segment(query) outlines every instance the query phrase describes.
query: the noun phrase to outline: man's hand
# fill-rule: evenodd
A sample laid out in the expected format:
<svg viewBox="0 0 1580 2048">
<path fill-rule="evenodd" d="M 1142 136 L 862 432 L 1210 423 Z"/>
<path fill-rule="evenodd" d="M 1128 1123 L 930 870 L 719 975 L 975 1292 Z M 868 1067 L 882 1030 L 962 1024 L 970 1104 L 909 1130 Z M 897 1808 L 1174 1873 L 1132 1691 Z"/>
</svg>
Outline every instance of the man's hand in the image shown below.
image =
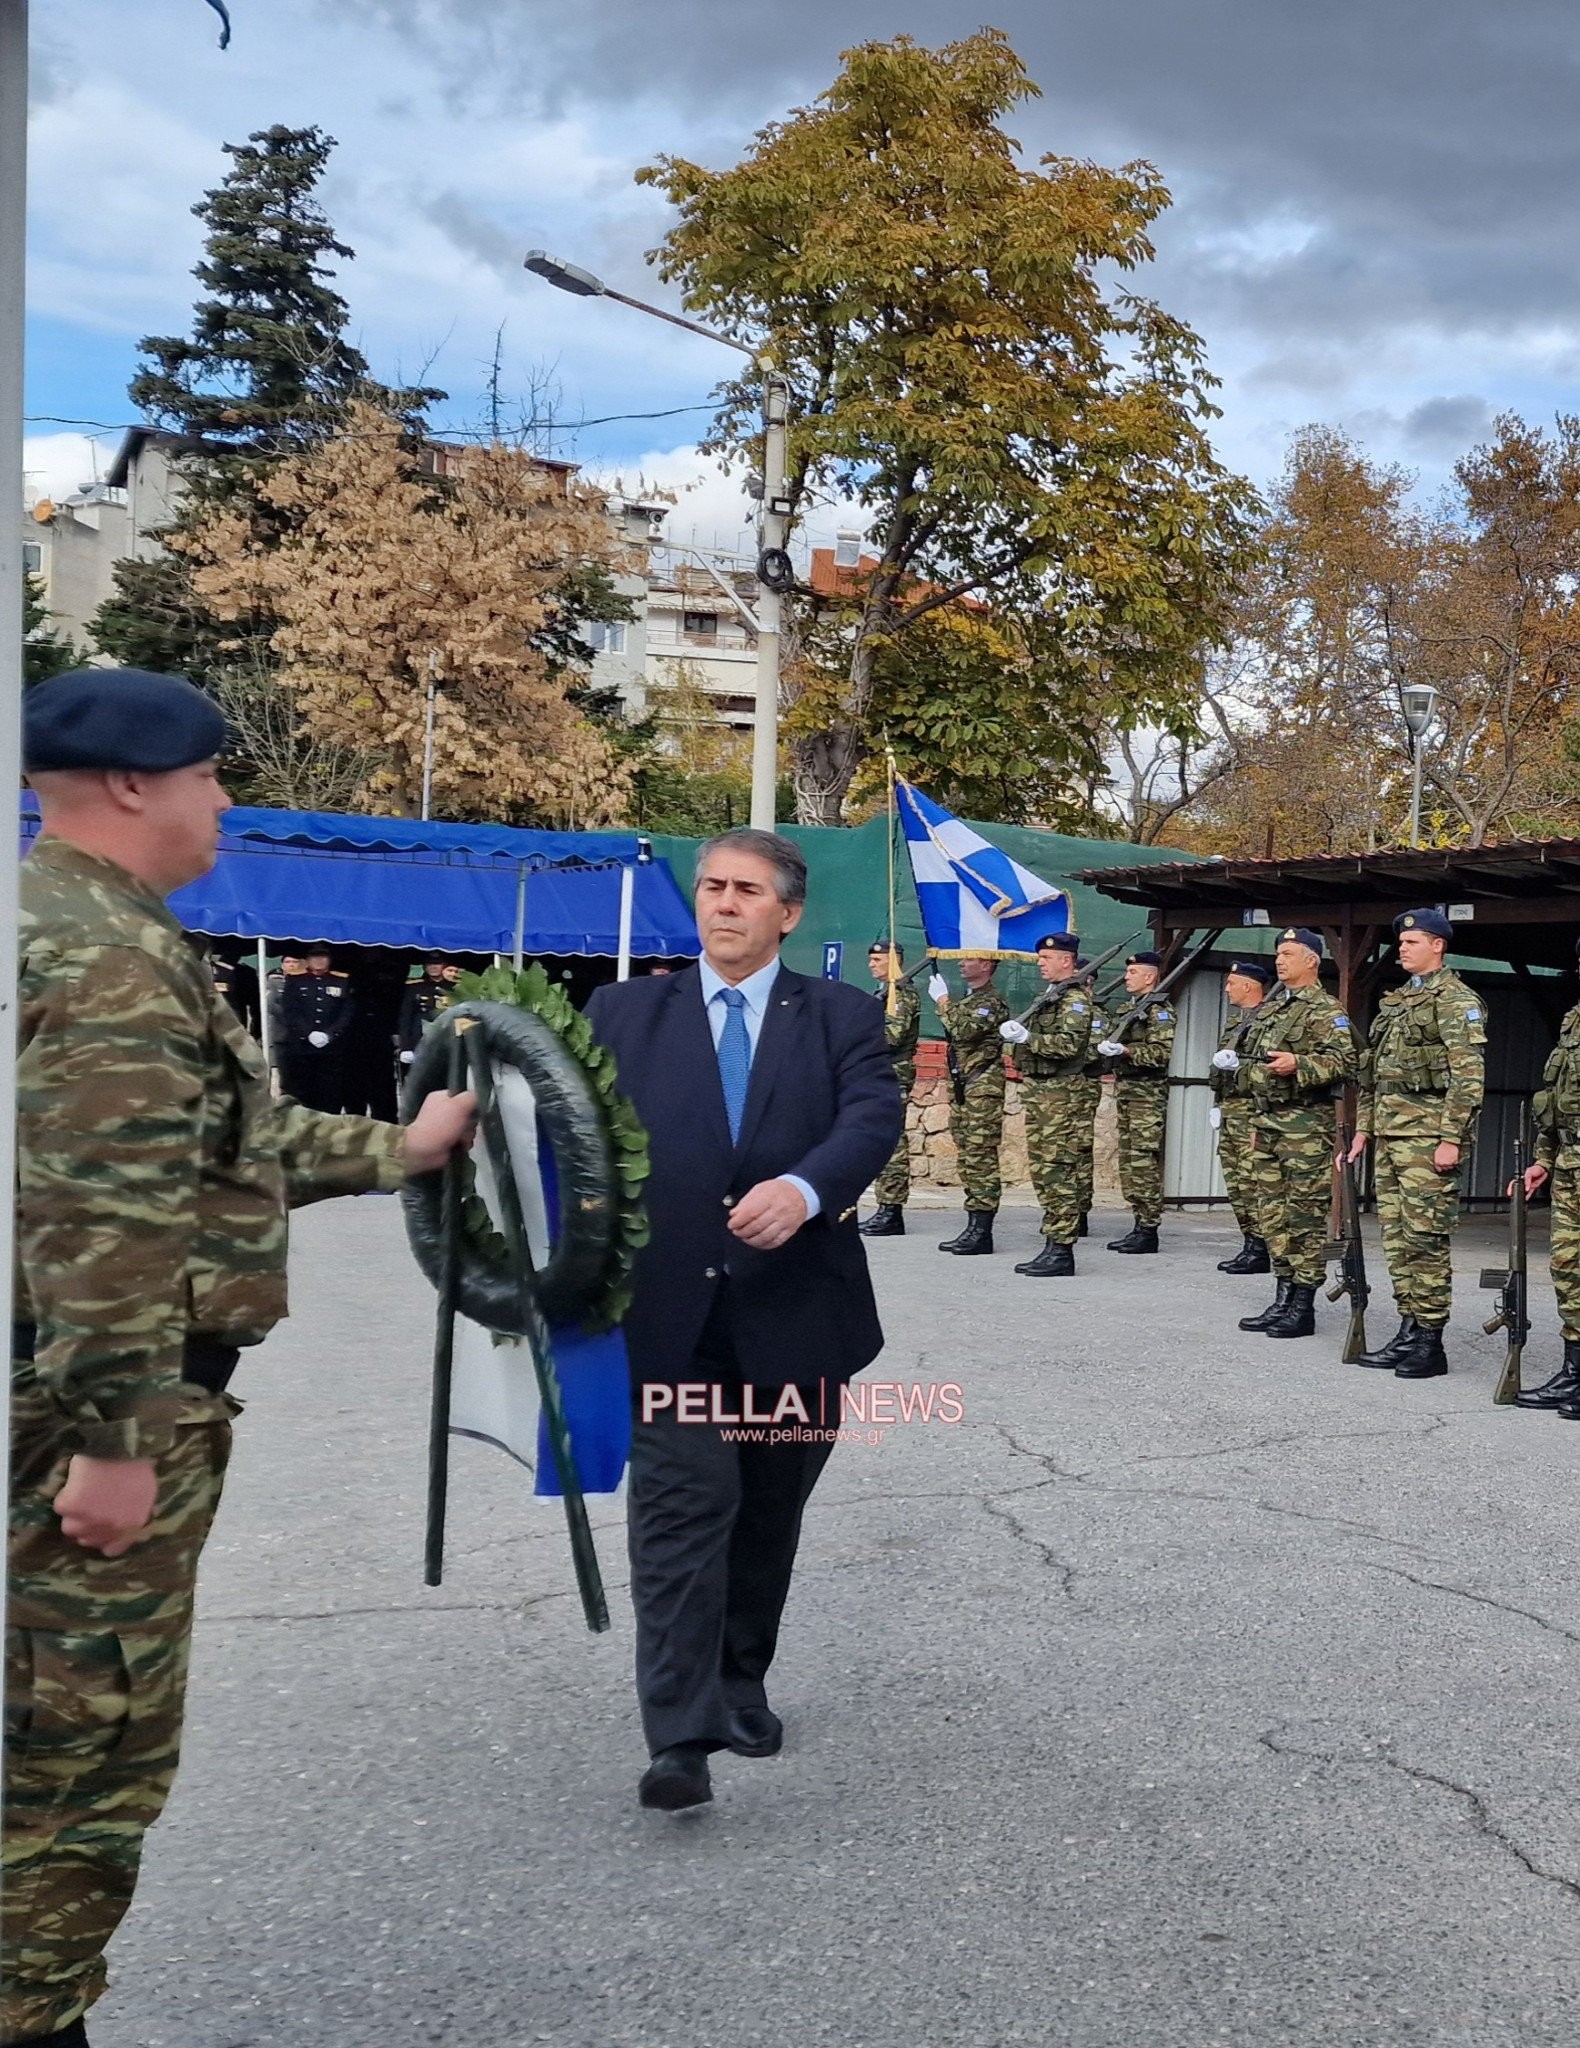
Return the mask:
<svg viewBox="0 0 1580 2048">
<path fill-rule="evenodd" d="M 927 992 L 937 1007 L 941 1009 L 947 1007 L 949 996 L 948 984 L 942 976 L 935 974 L 930 977 L 927 986 Z"/>
<path fill-rule="evenodd" d="M 1443 1142 L 1436 1147 L 1433 1154 L 1433 1167 L 1436 1172 L 1445 1175 L 1454 1171 L 1459 1165 L 1461 1148 L 1456 1144 Z"/>
<path fill-rule="evenodd" d="M 1369 1134 L 1357 1132 L 1352 1140 L 1347 1155 L 1348 1162 L 1353 1165 L 1359 1162 L 1364 1155 L 1369 1139 Z"/>
<path fill-rule="evenodd" d="M 1011 1044 L 1023 1044 L 1028 1042 L 1031 1036 L 1029 1029 L 1018 1020 L 1010 1019 L 1000 1026 L 1000 1037 Z"/>
<path fill-rule="evenodd" d="M 744 1243 L 757 1250 L 770 1250 L 785 1244 L 807 1220 L 807 1204 L 801 1193 L 785 1179 L 771 1179 L 759 1183 L 734 1205 L 728 1221 L 728 1229 Z"/>
<path fill-rule="evenodd" d="M 152 1459 L 112 1460 L 79 1454 L 70 1457 L 66 1482 L 52 1502 L 66 1536 L 82 1546 L 112 1558 L 121 1556 L 133 1546 L 154 1515 L 158 1487 L 156 1467 Z"/>
<path fill-rule="evenodd" d="M 458 1147 L 469 1147 L 475 1130 L 477 1107 L 475 1095 L 469 1091 L 453 1096 L 441 1091 L 436 1091 L 425 1098 L 405 1133 L 405 1167 L 409 1176 L 442 1168 Z"/>
<path fill-rule="evenodd" d="M 1525 1169 L 1523 1175 L 1525 1194 L 1527 1201 L 1533 1198 L 1549 1178 L 1548 1168 L 1539 1163 L 1533 1163 Z M 1512 1181 L 1506 1191 L 1511 1197 L 1513 1193 Z"/>
<path fill-rule="evenodd" d="M 1266 1063 L 1273 1074 L 1282 1078 L 1287 1078 L 1294 1074 L 1298 1065 L 1297 1057 L 1292 1051 L 1281 1050 L 1267 1055 Z"/>
</svg>

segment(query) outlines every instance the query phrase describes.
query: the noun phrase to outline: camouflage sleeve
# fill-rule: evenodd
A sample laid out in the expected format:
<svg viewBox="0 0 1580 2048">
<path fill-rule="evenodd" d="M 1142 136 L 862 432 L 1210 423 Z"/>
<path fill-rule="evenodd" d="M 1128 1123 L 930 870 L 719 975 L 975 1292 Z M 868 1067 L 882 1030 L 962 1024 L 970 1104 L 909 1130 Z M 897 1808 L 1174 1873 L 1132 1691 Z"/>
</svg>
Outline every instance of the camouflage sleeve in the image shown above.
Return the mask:
<svg viewBox="0 0 1580 2048">
<path fill-rule="evenodd" d="M 951 1003 L 944 1017 L 945 1030 L 958 1050 L 968 1051 L 998 1037 L 999 1027 L 1008 1017 L 1007 1005 L 995 994 L 989 997 L 967 993 Z"/>
<path fill-rule="evenodd" d="M 334 1196 L 399 1189 L 406 1178 L 404 1159 L 405 1133 L 401 1127 L 366 1117 L 310 1111 L 286 1096 L 270 1104 L 254 1127 L 254 1136 L 276 1149 L 284 1175 L 288 1207 L 294 1209 Z"/>
<path fill-rule="evenodd" d="M 1090 1000 L 1082 994 L 1053 1005 L 1028 1022 L 1029 1037 L 1026 1048 L 1037 1056 L 1058 1061 L 1068 1060 L 1085 1054 L 1089 1042 L 1092 1019 Z"/>
<path fill-rule="evenodd" d="M 1344 1012 L 1316 1011 L 1306 1025 L 1305 1036 L 1307 1043 L 1297 1052 L 1295 1080 L 1298 1087 L 1313 1091 L 1355 1079 L 1357 1064 L 1353 1032 Z"/>
<path fill-rule="evenodd" d="M 920 1003 L 915 991 L 908 984 L 898 983 L 895 989 L 894 1007 L 890 1012 L 886 996 L 884 1022 L 886 1047 L 892 1052 L 904 1051 L 913 1044 L 918 1031 Z"/>
<path fill-rule="evenodd" d="M 1372 1033 L 1366 1045 L 1360 1049 L 1357 1065 L 1356 1121 L 1355 1126 L 1356 1135 L 1371 1136 L 1373 1131 L 1375 1100 L 1375 1049 L 1377 1032 L 1381 1023 L 1381 1015 L 1373 1023 Z"/>
<path fill-rule="evenodd" d="M 169 1447 L 181 1402 L 189 1253 L 195 1233 L 202 1147 L 203 1025 L 154 959 L 133 947 L 95 949 L 22 983 L 22 1048 L 18 1062 L 18 1263 L 23 1292 L 37 1326 L 36 1371 L 45 1390 L 76 1429 L 77 1447 L 91 1455 L 124 1459 L 149 1457 Z"/>
<path fill-rule="evenodd" d="M 1470 1001 L 1440 1002 L 1437 1009 L 1438 1032 L 1447 1056 L 1449 1078 L 1443 1101 L 1439 1142 L 1461 1146 L 1467 1144 L 1484 1095 L 1485 1012 L 1474 991 L 1467 991 Z"/>
<path fill-rule="evenodd" d="M 1144 1017 L 1126 1040 L 1127 1057 L 1120 1071 L 1131 1071 L 1166 1074 L 1171 1058 L 1175 1032 L 1174 1014 L 1171 1006 L 1165 1003 L 1147 1011 Z"/>
</svg>

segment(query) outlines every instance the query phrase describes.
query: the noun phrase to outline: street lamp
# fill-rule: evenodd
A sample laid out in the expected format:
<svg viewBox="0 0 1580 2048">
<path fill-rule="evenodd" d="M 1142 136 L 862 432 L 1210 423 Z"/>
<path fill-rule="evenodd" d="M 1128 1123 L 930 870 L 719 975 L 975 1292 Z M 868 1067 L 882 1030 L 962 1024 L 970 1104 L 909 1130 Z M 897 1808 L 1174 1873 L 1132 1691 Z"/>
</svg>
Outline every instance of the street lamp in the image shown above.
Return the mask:
<svg viewBox="0 0 1580 2048">
<path fill-rule="evenodd" d="M 1412 790 L 1410 824 L 1411 848 L 1419 848 L 1420 816 L 1424 735 L 1432 720 L 1438 693 L 1434 687 L 1424 684 L 1411 684 L 1401 687 L 1400 696 L 1402 714 L 1411 740 L 1412 762 Z"/>
<path fill-rule="evenodd" d="M 606 297 L 750 356 L 761 370 L 764 455 L 757 571 L 760 594 L 755 617 L 758 653 L 756 675 L 750 816 L 753 828 L 772 830 L 776 821 L 778 730 L 781 653 L 781 596 L 793 585 L 793 572 L 785 547 L 792 504 L 787 494 L 787 428 L 790 386 L 761 353 L 710 327 L 618 291 L 591 272 L 558 259 L 541 250 L 531 250 L 524 259 L 524 268 L 553 286 L 579 298 Z"/>
</svg>

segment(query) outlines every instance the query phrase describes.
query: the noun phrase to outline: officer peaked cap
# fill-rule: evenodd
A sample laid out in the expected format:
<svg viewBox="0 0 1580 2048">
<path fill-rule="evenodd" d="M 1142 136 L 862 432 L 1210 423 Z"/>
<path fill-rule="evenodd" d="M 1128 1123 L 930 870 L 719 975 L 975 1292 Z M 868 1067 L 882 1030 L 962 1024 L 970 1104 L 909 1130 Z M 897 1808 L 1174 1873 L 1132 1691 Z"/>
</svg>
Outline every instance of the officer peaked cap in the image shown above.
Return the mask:
<svg viewBox="0 0 1580 2048">
<path fill-rule="evenodd" d="M 53 677 L 26 690 L 23 705 L 23 758 L 26 771 L 117 770 L 152 773 L 169 772 L 220 756 L 227 744 L 226 719 L 212 700 L 185 679 L 136 669 L 87 668 Z"/>
<path fill-rule="evenodd" d="M 1073 933 L 1065 932 L 1046 933 L 1037 942 L 1034 950 L 1038 953 L 1057 950 L 1074 955 L 1079 955 L 1079 942 Z"/>
<path fill-rule="evenodd" d="M 1279 933 L 1279 943 L 1291 942 L 1300 944 L 1310 950 L 1320 958 L 1324 953 L 1324 943 L 1320 934 L 1312 929 L 1303 927 L 1288 927 Z"/>
<path fill-rule="evenodd" d="M 1395 935 L 1401 935 L 1406 931 L 1417 930 L 1447 941 L 1453 936 L 1452 927 L 1448 919 L 1441 911 L 1429 907 L 1404 913 L 1394 920 Z"/>
<path fill-rule="evenodd" d="M 1272 964 L 1263 958 L 1235 960 L 1228 970 L 1228 974 L 1237 975 L 1257 981 L 1265 988 L 1271 984 L 1275 976 Z"/>
<path fill-rule="evenodd" d="M 1161 957 L 1155 950 L 1142 950 L 1128 956 L 1127 965 L 1144 965 L 1156 968 L 1161 966 Z"/>
</svg>

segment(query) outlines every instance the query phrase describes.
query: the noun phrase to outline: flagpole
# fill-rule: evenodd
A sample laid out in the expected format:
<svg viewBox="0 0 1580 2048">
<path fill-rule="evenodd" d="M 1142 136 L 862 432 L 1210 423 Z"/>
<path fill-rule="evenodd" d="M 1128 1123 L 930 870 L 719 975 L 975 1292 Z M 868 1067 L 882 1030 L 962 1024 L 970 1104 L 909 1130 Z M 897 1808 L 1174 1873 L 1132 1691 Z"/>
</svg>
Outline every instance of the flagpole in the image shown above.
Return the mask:
<svg viewBox="0 0 1580 2048">
<path fill-rule="evenodd" d="M 887 777 L 888 817 L 888 936 L 889 942 L 887 974 L 886 1014 L 892 1017 L 897 1012 L 898 961 L 896 956 L 897 918 L 895 841 L 896 824 L 895 761 L 893 751 L 885 742 Z"/>
</svg>

